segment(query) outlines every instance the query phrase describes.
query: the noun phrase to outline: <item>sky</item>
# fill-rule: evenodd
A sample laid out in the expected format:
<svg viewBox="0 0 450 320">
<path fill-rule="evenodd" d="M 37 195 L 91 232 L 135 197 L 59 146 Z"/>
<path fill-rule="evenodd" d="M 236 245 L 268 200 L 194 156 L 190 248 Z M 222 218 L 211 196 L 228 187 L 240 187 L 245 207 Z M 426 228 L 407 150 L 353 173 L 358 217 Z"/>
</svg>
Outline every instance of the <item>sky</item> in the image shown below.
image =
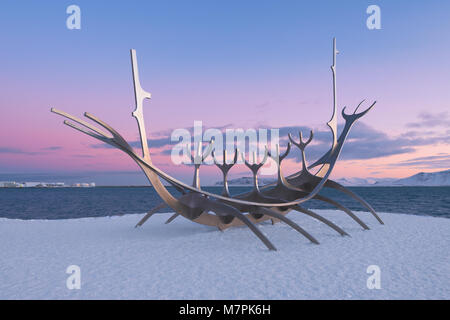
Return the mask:
<svg viewBox="0 0 450 320">
<path fill-rule="evenodd" d="M 420 172 L 442 171 L 450 168 L 450 92 L 449 87 L 450 61 L 448 54 L 450 47 L 450 2 L 443 1 L 190 1 L 36 1 L 2 1 L 0 13 L 0 111 L 0 180 L 32 180 L 93 182 L 115 185 L 146 184 L 145 178 L 128 156 L 62 124 L 63 119 L 50 112 L 51 106 L 80 117 L 87 111 L 109 123 L 134 146 L 139 147 L 137 123 L 130 113 L 135 109 L 129 49 L 136 48 L 142 87 L 152 93 L 152 100 L 143 104 L 152 161 L 163 170 L 186 182 L 192 182 L 192 166 L 173 164 L 169 154 L 175 143 L 169 140 L 174 129 L 191 129 L 195 121 L 202 121 L 204 128 L 280 129 L 281 149 L 284 151 L 287 134 L 314 130 L 315 138 L 306 151 L 310 163 L 330 148 L 331 136 L 326 124 L 332 113 L 332 38 L 337 38 L 337 87 L 338 113 L 345 105 L 350 112 L 365 98 L 365 108 L 377 100 L 375 107 L 354 126 L 331 178 L 353 177 L 400 178 Z M 368 5 L 379 5 L 381 12 L 381 29 L 369 30 L 366 25 Z M 66 8 L 74 3 L 81 9 L 81 29 L 68 29 Z M 201 167 L 201 181 L 210 184 L 221 179 L 220 171 L 212 165 Z M 301 168 L 297 151 L 282 164 L 287 175 Z M 250 171 L 243 165 L 232 168 L 231 177 L 250 176 Z"/>
</svg>

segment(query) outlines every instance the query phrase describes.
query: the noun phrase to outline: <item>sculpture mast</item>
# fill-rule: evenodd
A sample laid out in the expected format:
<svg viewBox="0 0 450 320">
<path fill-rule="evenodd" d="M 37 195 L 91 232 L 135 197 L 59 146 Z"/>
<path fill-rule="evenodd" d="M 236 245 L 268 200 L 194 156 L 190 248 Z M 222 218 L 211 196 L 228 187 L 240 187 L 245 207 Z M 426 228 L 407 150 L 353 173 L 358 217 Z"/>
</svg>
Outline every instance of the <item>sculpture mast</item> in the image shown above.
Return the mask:
<svg viewBox="0 0 450 320">
<path fill-rule="evenodd" d="M 333 63 L 331 67 L 332 72 L 333 76 L 333 112 L 332 116 L 330 120 L 327 124 L 330 128 L 332 132 L 333 136 L 333 142 L 331 150 L 333 150 L 335 147 L 337 143 L 337 107 L 336 86 L 336 56 L 339 52 L 336 48 L 336 38 L 333 38 Z"/>
<path fill-rule="evenodd" d="M 143 155 L 143 158 L 151 164 L 151 161 L 149 152 L 148 145 L 143 114 L 143 101 L 146 99 L 151 99 L 151 93 L 146 92 L 141 86 L 139 79 L 138 67 L 137 62 L 136 52 L 134 49 L 130 49 L 131 57 L 133 78 L 135 97 L 135 101 L 136 105 L 135 109 L 132 114 L 133 117 L 136 118 L 138 124 L 141 143 Z"/>
</svg>

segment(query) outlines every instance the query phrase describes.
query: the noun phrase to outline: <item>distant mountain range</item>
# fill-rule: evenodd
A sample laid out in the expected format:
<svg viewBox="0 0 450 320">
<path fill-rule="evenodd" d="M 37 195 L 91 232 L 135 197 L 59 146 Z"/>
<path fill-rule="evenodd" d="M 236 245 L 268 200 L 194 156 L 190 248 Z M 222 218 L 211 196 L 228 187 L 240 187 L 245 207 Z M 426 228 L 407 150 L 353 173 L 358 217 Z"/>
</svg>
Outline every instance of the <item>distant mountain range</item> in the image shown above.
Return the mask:
<svg viewBox="0 0 450 320">
<path fill-rule="evenodd" d="M 408 186 L 450 186 L 450 170 L 446 170 L 444 171 L 428 173 L 421 172 L 410 177 L 406 178 L 399 179 L 394 181 L 392 181 L 391 185 Z"/>
<path fill-rule="evenodd" d="M 392 183 L 399 179 L 391 178 L 342 178 L 338 179 L 334 180 L 344 186 L 375 186 L 375 185 L 379 186 L 383 186 L 392 185 Z"/>
<path fill-rule="evenodd" d="M 343 178 L 335 180 L 337 182 L 345 186 L 450 186 L 450 169 L 444 171 L 427 173 L 421 172 L 409 177 L 400 179 L 390 178 Z M 230 186 L 251 186 L 253 183 L 251 177 L 242 177 L 240 178 L 232 179 L 228 181 Z M 260 185 L 271 183 L 276 181 L 276 179 L 270 178 L 263 178 L 259 177 L 258 180 Z M 216 186 L 222 185 L 222 181 L 215 182 Z"/>
<path fill-rule="evenodd" d="M 398 179 L 390 178 L 383 178 L 379 179 L 375 178 L 366 178 L 368 179 L 356 178 L 346 179 L 344 178 L 336 180 L 343 185 L 350 186 L 450 186 L 450 170 L 446 170 L 444 171 L 427 173 L 421 172 L 409 177 L 405 178 Z"/>
</svg>

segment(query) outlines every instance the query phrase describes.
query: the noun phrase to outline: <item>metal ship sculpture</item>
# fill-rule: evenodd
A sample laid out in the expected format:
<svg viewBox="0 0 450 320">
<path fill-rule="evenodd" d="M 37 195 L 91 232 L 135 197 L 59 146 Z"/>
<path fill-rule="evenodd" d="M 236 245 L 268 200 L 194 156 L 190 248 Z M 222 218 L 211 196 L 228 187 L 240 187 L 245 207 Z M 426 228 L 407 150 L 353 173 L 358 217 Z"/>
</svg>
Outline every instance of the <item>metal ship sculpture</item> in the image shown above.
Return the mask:
<svg viewBox="0 0 450 320">
<path fill-rule="evenodd" d="M 241 154 L 244 163 L 253 174 L 253 189 L 249 192 L 233 196 L 229 192 L 227 180 L 228 172 L 238 161 L 239 152 L 236 148 L 232 159 L 228 159 L 226 151 L 224 151 L 222 161 L 218 161 L 214 152 L 214 141 L 210 142 L 205 152 L 201 153 L 201 144 L 197 149 L 196 155 L 191 157 L 194 167 L 193 185 L 189 185 L 176 179 L 153 164 L 150 156 L 143 114 L 143 101 L 152 97 L 140 86 L 136 54 L 135 50 L 131 50 L 131 57 L 136 107 L 132 115 L 137 121 L 143 155 L 136 153 L 127 141 L 112 127 L 92 114 L 86 112 L 84 116 L 96 123 L 99 127 L 52 107 L 51 111 L 68 119 L 64 124 L 120 150 L 130 156 L 139 166 L 163 201 L 162 203 L 148 212 L 136 226 L 140 226 L 158 211 L 168 205 L 175 212 L 166 223 L 180 216 L 200 224 L 216 227 L 221 230 L 236 226 L 247 226 L 264 244 L 269 250 L 277 250 L 270 240 L 257 228 L 258 223 L 269 220 L 273 223 L 284 222 L 314 244 L 320 244 L 312 235 L 286 216 L 291 211 L 309 216 L 323 223 L 342 236 L 348 235 L 343 229 L 324 217 L 304 207 L 304 203 L 312 199 L 326 202 L 346 214 L 364 229 L 370 228 L 350 210 L 335 200 L 319 194 L 322 188 L 333 188 L 353 198 L 363 206 L 383 225 L 383 222 L 370 205 L 355 193 L 329 178 L 351 128 L 355 122 L 366 114 L 377 102 L 373 102 L 365 111 L 356 113 L 364 100 L 358 105 L 353 113 L 345 113 L 345 106 L 341 114 L 346 123 L 338 137 L 337 128 L 336 73 L 336 43 L 334 38 L 333 43 L 333 63 L 331 67 L 333 78 L 333 114 L 327 124 L 333 134 L 330 150 L 308 167 L 305 157 L 305 149 L 313 138 L 313 130 L 305 142 L 300 131 L 298 141 L 290 135 L 286 149 L 281 155 L 277 144 L 275 154 L 271 154 L 266 146 L 264 159 L 257 164 L 255 154 L 251 163 Z M 213 157 L 215 164 L 223 174 L 223 194 L 215 194 L 201 189 L 199 174 L 200 166 L 208 156 Z M 258 172 L 270 156 L 275 160 L 277 167 L 277 183 L 258 186 Z M 282 171 L 282 163 L 291 150 L 293 144 L 301 153 L 301 164 L 298 172 L 285 177 Z M 179 196 L 172 195 L 162 181 L 172 186 L 179 192 Z M 311 168 L 319 168 L 315 174 L 311 173 Z"/>
</svg>

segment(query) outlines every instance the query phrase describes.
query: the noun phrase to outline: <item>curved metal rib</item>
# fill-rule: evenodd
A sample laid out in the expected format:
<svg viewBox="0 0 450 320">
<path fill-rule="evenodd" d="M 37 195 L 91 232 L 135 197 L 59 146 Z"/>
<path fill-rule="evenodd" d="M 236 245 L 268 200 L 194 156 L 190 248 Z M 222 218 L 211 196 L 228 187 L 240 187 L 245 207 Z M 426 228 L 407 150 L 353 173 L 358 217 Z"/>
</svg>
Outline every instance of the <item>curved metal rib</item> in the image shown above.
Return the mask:
<svg viewBox="0 0 450 320">
<path fill-rule="evenodd" d="M 315 244 L 319 244 L 319 243 L 315 238 L 294 222 L 283 215 L 275 211 L 265 208 L 258 208 L 254 210 L 258 213 L 264 214 L 273 217 L 282 221 L 297 231 L 305 237 L 310 241 Z"/>
<path fill-rule="evenodd" d="M 279 184 L 273 189 L 266 191 L 265 195 L 266 194 L 286 200 L 287 200 L 291 197 L 296 197 L 299 195 L 303 195 L 308 193 L 293 187 L 286 182 L 286 184 Z M 339 227 L 332 222 L 325 218 L 312 211 L 302 207 L 299 205 L 289 207 L 290 209 L 295 210 L 299 212 L 304 213 L 324 223 L 342 235 L 349 235 Z M 323 197 L 317 194 L 313 199 L 319 199 Z"/>
<path fill-rule="evenodd" d="M 329 198 L 319 195 L 315 196 L 318 200 L 326 202 L 334 206 L 343 211 L 348 215 L 362 227 L 363 229 L 367 230 L 371 229 L 361 220 L 350 210 L 346 207 L 335 201 Z"/>
<path fill-rule="evenodd" d="M 266 246 L 270 250 L 277 250 L 275 247 L 259 229 L 244 215 L 240 211 L 233 207 L 229 205 L 216 201 L 211 200 L 209 199 L 205 199 L 206 208 L 214 212 L 219 215 L 226 216 L 231 215 L 240 220 L 248 226 L 252 231 Z"/>
<path fill-rule="evenodd" d="M 314 185 L 318 182 L 319 178 L 310 174 L 307 168 L 305 157 L 305 147 L 311 142 L 313 135 L 313 131 L 311 131 L 309 139 L 305 142 L 303 142 L 302 133 L 299 131 L 299 144 L 289 134 L 289 138 L 293 144 L 297 146 L 301 151 L 302 159 L 302 170 L 300 175 L 292 180 L 299 186 Z M 308 194 L 307 191 L 292 185 L 285 179 L 281 173 L 281 160 L 278 166 L 278 179 L 277 186 L 266 193 L 274 194 L 278 197 L 288 199 L 291 195 L 295 197 L 300 197 Z M 365 229 L 367 230 L 370 228 L 363 222 L 346 207 L 333 200 L 317 194 L 314 198 L 331 204 L 348 214 L 348 215 Z M 326 187 L 331 184 L 329 179 L 325 184 Z"/>
<path fill-rule="evenodd" d="M 159 210 L 167 206 L 168 205 L 164 202 L 158 205 L 150 210 L 136 225 L 135 228 L 138 227 L 142 226 L 151 216 Z"/>
<path fill-rule="evenodd" d="M 339 227 L 329 220 L 310 210 L 302 207 L 298 205 L 292 207 L 292 209 L 300 212 L 312 217 L 328 226 L 333 229 L 341 235 L 344 236 L 351 236 Z"/>
<path fill-rule="evenodd" d="M 179 198 L 180 202 L 186 206 L 192 211 L 188 213 L 190 219 L 194 220 L 198 218 L 203 214 L 208 211 L 213 211 L 219 217 L 224 217 L 233 216 L 241 221 L 248 226 L 257 237 L 271 250 L 276 250 L 275 246 L 271 243 L 261 231 L 244 215 L 240 211 L 233 207 L 224 203 L 216 201 L 209 199 L 198 193 L 189 193 Z"/>
<path fill-rule="evenodd" d="M 87 122 L 77 118 L 63 111 L 59 110 L 55 108 L 51 108 L 51 112 L 62 116 L 80 124 L 89 129 L 106 138 L 109 138 L 107 133 L 106 133 L 99 129 L 93 126 Z"/>
<path fill-rule="evenodd" d="M 171 222 L 181 214 L 178 213 L 174 213 L 165 223 L 165 224 L 169 224 Z"/>
<path fill-rule="evenodd" d="M 308 186 L 312 186 L 319 181 L 320 178 L 316 177 L 312 175 L 307 171 L 306 171 L 296 178 L 292 179 L 290 182 L 294 184 L 296 187 L 304 192 L 308 192 Z M 359 219 L 354 213 L 344 206 L 333 200 L 317 194 L 314 198 L 323 201 L 327 202 L 335 206 L 346 213 L 354 220 L 364 228 L 364 229 L 368 230 L 369 228 L 366 224 Z M 325 187 L 329 187 L 330 185 L 329 180 L 325 183 Z"/>
<path fill-rule="evenodd" d="M 202 148 L 202 142 L 200 141 L 198 142 L 197 151 L 194 157 L 192 155 L 186 145 L 186 150 L 187 152 L 190 156 L 191 160 L 194 165 L 194 175 L 193 182 L 192 186 L 198 189 L 201 189 L 199 172 L 201 164 L 202 164 L 212 151 L 212 149 L 214 141 L 212 138 L 208 145 L 207 150 L 202 154 L 201 150 Z"/>
<path fill-rule="evenodd" d="M 225 148 L 223 151 L 223 164 L 219 163 L 217 160 L 215 156 L 214 150 L 213 149 L 211 153 L 215 164 L 222 172 L 223 176 L 223 186 L 222 195 L 230 198 L 230 194 L 228 186 L 228 173 L 230 170 L 237 162 L 239 152 L 238 149 L 235 149 L 234 157 L 232 163 L 227 163 L 227 152 Z"/>
<path fill-rule="evenodd" d="M 113 137 L 113 141 L 118 144 L 122 146 L 127 150 L 132 151 L 132 148 L 128 143 L 118 132 L 105 122 L 101 120 L 95 116 L 85 111 L 84 115 L 88 118 L 99 124 L 111 133 Z"/>
<path fill-rule="evenodd" d="M 368 203 L 362 198 L 350 190 L 348 189 L 336 182 L 331 180 L 328 180 L 326 186 L 327 187 L 335 189 L 344 193 L 351 197 L 357 201 L 370 211 L 370 212 L 377 220 L 380 224 L 384 225 L 384 223 L 381 218 L 377 215 L 375 211 L 369 203 Z"/>
<path fill-rule="evenodd" d="M 301 131 L 299 131 L 299 144 L 289 135 L 290 142 L 286 151 L 283 156 L 279 157 L 279 161 L 277 164 L 278 178 L 277 185 L 272 189 L 266 190 L 265 193 L 275 197 L 287 200 L 303 196 L 307 194 L 305 191 L 293 186 L 286 180 L 282 174 L 282 161 L 290 150 L 290 144 L 292 143 L 300 149 L 302 154 L 302 172 L 305 172 L 306 176 L 309 173 L 306 165 L 306 161 L 304 153 L 306 146 L 312 141 L 313 135 L 313 131 L 311 130 L 309 139 L 304 143 L 303 140 Z M 298 205 L 289 208 L 304 213 L 324 223 L 342 235 L 348 235 L 347 233 L 330 221 L 310 210 L 304 208 Z M 313 199 L 322 199 L 323 196 L 317 195 Z M 277 144 L 276 149 L 279 155 L 279 148 Z"/>
<path fill-rule="evenodd" d="M 371 110 L 376 103 L 375 100 L 365 111 L 358 113 L 355 112 L 364 101 L 363 99 L 358 105 L 353 114 L 345 114 L 345 106 L 342 111 L 342 115 L 345 120 L 345 124 L 343 130 L 340 135 L 334 148 L 332 148 L 320 158 L 307 168 L 310 169 L 319 165 L 323 165 L 328 164 L 337 160 L 346 138 L 348 135 L 351 128 L 356 121 L 363 116 L 369 111 Z"/>
</svg>

